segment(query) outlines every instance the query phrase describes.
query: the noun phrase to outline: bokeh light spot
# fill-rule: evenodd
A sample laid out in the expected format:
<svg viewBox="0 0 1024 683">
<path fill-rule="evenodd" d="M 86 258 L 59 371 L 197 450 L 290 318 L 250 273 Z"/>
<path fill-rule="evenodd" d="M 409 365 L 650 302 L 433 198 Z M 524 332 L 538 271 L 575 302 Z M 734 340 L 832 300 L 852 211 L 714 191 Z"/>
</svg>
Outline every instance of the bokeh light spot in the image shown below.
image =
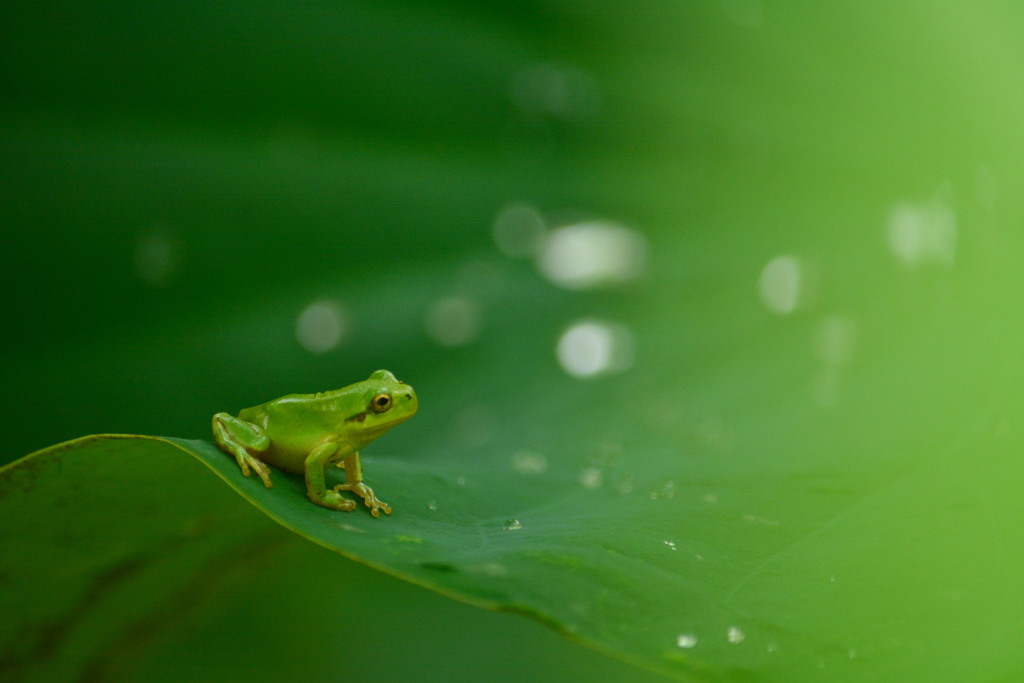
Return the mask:
<svg viewBox="0 0 1024 683">
<path fill-rule="evenodd" d="M 952 267 L 955 256 L 957 237 L 956 217 L 949 205 L 943 201 L 937 199 L 923 204 L 916 204 L 906 201 L 899 203 L 890 214 L 888 225 L 888 238 L 890 249 L 906 266 L 915 267 L 930 262 Z"/>
<path fill-rule="evenodd" d="M 530 451 L 518 451 L 513 456 L 513 467 L 517 472 L 525 474 L 539 474 L 545 472 L 548 466 L 547 458 L 543 454 Z"/>
<path fill-rule="evenodd" d="M 585 488 L 593 490 L 601 487 L 603 483 L 603 474 L 601 470 L 595 467 L 588 467 L 581 471 L 578 478 L 579 484 Z"/>
<path fill-rule="evenodd" d="M 811 384 L 811 396 L 815 403 L 824 408 L 831 408 L 839 402 L 843 387 L 844 368 L 853 358 L 857 344 L 857 323 L 844 315 L 832 314 L 822 319 L 815 328 L 813 334 L 813 343 L 816 357 L 822 363 Z"/>
<path fill-rule="evenodd" d="M 537 264 L 539 269 L 550 281 L 566 289 L 581 290 L 597 286 L 627 282 L 636 278 L 643 272 L 646 259 L 646 240 L 637 232 L 609 222 L 587 222 L 559 228 L 549 235 Z"/>
<path fill-rule="evenodd" d="M 768 263 L 762 271 L 759 281 L 759 289 L 762 301 L 769 310 L 780 315 L 791 314 L 799 304 L 803 277 L 803 270 L 800 262 L 795 256 L 779 256 Z"/>
<path fill-rule="evenodd" d="M 572 376 L 583 378 L 592 377 L 611 372 L 622 372 L 632 365 L 634 353 L 634 343 L 632 335 L 625 327 L 596 321 L 583 321 L 572 326 L 563 333 L 557 345 L 557 357 L 563 369 Z"/>
<path fill-rule="evenodd" d="M 463 296 L 453 296 L 436 300 L 429 308 L 424 321 L 427 334 L 433 341 L 442 346 L 449 347 L 463 346 L 475 340 L 479 334 L 481 327 L 480 307 L 473 301 Z"/>
<path fill-rule="evenodd" d="M 543 216 L 534 208 L 525 204 L 513 204 L 504 208 L 495 219 L 493 227 L 493 237 L 497 246 L 505 255 L 515 258 L 533 257 L 540 249 L 546 230 L 545 222 Z"/>
<path fill-rule="evenodd" d="M 512 86 L 512 99 L 524 113 L 536 115 L 551 115 L 568 119 L 582 119 L 590 116 L 596 112 L 600 100 L 595 80 L 590 74 L 583 70 L 572 66 L 549 63 L 540 63 L 523 68 L 515 75 Z"/>
<path fill-rule="evenodd" d="M 342 307 L 337 302 L 326 300 L 320 300 L 312 303 L 303 310 L 296 321 L 296 336 L 301 346 L 309 352 L 320 354 L 332 350 L 341 342 L 347 331 L 347 318 Z"/>
<path fill-rule="evenodd" d="M 814 347 L 819 360 L 830 365 L 838 365 L 848 363 L 852 358 L 856 345 L 857 327 L 854 321 L 841 315 L 834 314 L 826 317 L 816 327 L 814 335 Z"/>
</svg>

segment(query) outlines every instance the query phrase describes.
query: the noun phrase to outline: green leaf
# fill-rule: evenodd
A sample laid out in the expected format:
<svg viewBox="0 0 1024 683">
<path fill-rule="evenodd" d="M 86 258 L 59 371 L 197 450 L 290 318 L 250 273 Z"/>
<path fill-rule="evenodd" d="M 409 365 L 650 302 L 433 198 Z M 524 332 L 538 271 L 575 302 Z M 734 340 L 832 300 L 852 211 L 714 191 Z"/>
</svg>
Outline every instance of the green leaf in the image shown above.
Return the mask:
<svg viewBox="0 0 1024 683">
<path fill-rule="evenodd" d="M 187 614 L 186 606 L 204 598 L 205 588 L 232 570 L 256 561 L 282 543 L 284 537 L 267 518 L 238 503 L 220 482 L 170 441 L 145 437 L 91 436 L 55 446 L 22 459 L 0 470 L 0 620 L 0 668 L 17 680 L 65 680 L 104 673 L 119 657 L 127 656 L 172 604 L 177 614 Z"/>
<path fill-rule="evenodd" d="M 981 673 L 996 674 L 1018 664 L 1012 645 L 1018 633 L 1022 591 L 1013 585 L 1024 549 L 1007 512 L 1024 512 L 1024 505 L 999 480 L 1023 475 L 1017 460 L 1004 451 L 966 472 L 954 461 L 932 462 L 866 497 L 822 472 L 733 472 L 728 480 L 663 478 L 689 468 L 668 457 L 642 467 L 625 466 L 612 457 L 571 477 L 565 471 L 547 471 L 539 454 L 521 453 L 500 467 L 463 461 L 447 468 L 394 458 L 364 458 L 368 480 L 396 510 L 389 518 L 373 519 L 363 507 L 350 514 L 323 509 L 307 501 L 301 477 L 274 471 L 274 489 L 242 476 L 233 460 L 206 441 L 98 434 L 41 451 L 0 470 L 0 503 L 4 622 L 0 659 L 17 670 L 66 674 L 82 661 L 105 662 L 98 645 L 170 599 L 191 601 L 214 576 L 251 563 L 283 541 L 264 516 L 237 502 L 188 453 L 269 517 L 303 537 L 406 580 L 485 608 L 522 612 L 599 649 L 677 678 L 797 677 L 823 670 L 844 679 L 923 673 L 943 678 L 943 636 L 992 657 Z M 92 606 L 124 587 L 135 585 L 117 599 L 132 604 L 112 620 L 100 619 Z M 155 584 L 138 580 L 149 572 L 181 579 Z M 984 628 L 992 619 L 1011 628 Z"/>
</svg>

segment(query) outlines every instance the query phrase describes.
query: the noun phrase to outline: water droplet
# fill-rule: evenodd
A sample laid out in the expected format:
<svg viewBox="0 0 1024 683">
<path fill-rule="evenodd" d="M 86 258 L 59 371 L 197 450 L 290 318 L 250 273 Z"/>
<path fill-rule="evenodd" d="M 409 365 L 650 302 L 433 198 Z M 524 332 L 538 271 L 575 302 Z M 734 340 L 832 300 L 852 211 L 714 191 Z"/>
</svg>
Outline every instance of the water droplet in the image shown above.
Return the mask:
<svg viewBox="0 0 1024 683">
<path fill-rule="evenodd" d="M 493 237 L 500 250 L 506 255 L 513 258 L 531 257 L 537 254 L 541 246 L 546 230 L 545 221 L 539 212 L 532 207 L 524 204 L 514 204 L 504 208 L 495 220 L 493 227 Z"/>
<path fill-rule="evenodd" d="M 459 486 L 464 486 L 466 483 L 466 479 L 464 476 L 461 476 L 457 477 L 456 482 Z"/>
<path fill-rule="evenodd" d="M 314 301 L 302 311 L 296 322 L 296 336 L 301 346 L 311 353 L 322 354 L 335 348 L 347 333 L 347 318 L 342 307 L 337 302 L 326 300 Z"/>
<path fill-rule="evenodd" d="M 778 651 L 778 644 L 773 641 L 767 643 L 766 648 L 767 652 L 770 654 L 774 653 Z"/>
<path fill-rule="evenodd" d="M 586 222 L 559 228 L 551 233 L 546 241 L 537 263 L 538 269 L 553 283 L 566 289 L 579 290 L 627 282 L 637 278 L 644 270 L 646 258 L 646 240 L 636 231 L 609 222 Z"/>
<path fill-rule="evenodd" d="M 603 475 L 600 469 L 593 467 L 584 469 L 580 474 L 579 479 L 580 484 L 585 488 L 592 489 L 597 489 L 603 484 Z"/>
<path fill-rule="evenodd" d="M 762 301 L 769 310 L 780 315 L 784 315 L 792 313 L 800 302 L 801 288 L 803 277 L 801 263 L 795 256 L 779 256 L 768 263 L 762 271 L 759 281 L 759 288 Z"/>
<path fill-rule="evenodd" d="M 634 490 L 635 486 L 634 480 L 630 477 L 625 477 L 619 484 L 617 488 L 619 495 L 626 495 L 630 493 Z"/>
<path fill-rule="evenodd" d="M 518 451 L 513 456 L 513 466 L 516 471 L 525 474 L 536 474 L 543 473 L 547 468 L 548 464 L 547 459 L 543 454 L 527 451 Z"/>
<path fill-rule="evenodd" d="M 506 520 L 506 521 L 502 528 L 505 530 L 517 530 L 522 528 L 522 524 L 518 519 L 511 518 Z"/>
<path fill-rule="evenodd" d="M 480 306 L 475 302 L 463 296 L 455 296 L 436 300 L 427 311 L 424 323 L 428 336 L 439 345 L 447 347 L 463 346 L 475 340 L 480 333 L 481 325 Z"/>
<path fill-rule="evenodd" d="M 677 550 L 676 544 L 672 541 L 668 540 L 665 540 L 664 543 L 668 548 L 674 551 Z"/>
<path fill-rule="evenodd" d="M 666 480 L 658 489 L 650 493 L 650 500 L 665 499 L 670 499 L 674 497 L 674 482 L 670 480 Z"/>
<path fill-rule="evenodd" d="M 678 647 L 687 649 L 695 647 L 698 642 L 697 636 L 691 633 L 685 633 L 677 636 L 676 642 Z"/>
<path fill-rule="evenodd" d="M 633 364 L 634 346 L 633 338 L 628 329 L 620 325 L 588 320 L 577 322 L 565 331 L 558 342 L 556 352 L 560 364 L 564 370 L 575 377 L 588 378 L 611 372 L 622 372 Z"/>
<path fill-rule="evenodd" d="M 747 635 L 739 628 L 735 626 L 730 626 L 727 632 L 727 641 L 731 644 L 737 644 L 743 641 Z"/>
<path fill-rule="evenodd" d="M 435 500 L 430 500 L 427 505 L 428 509 L 432 511 L 436 511 L 437 509 L 437 501 Z"/>
<path fill-rule="evenodd" d="M 858 654 L 857 649 L 852 647 L 848 649 L 848 655 L 850 659 L 854 659 L 857 658 Z"/>
<path fill-rule="evenodd" d="M 709 493 L 704 495 L 702 499 L 704 503 L 712 504 L 716 504 L 718 501 L 718 497 L 713 493 Z"/>
</svg>

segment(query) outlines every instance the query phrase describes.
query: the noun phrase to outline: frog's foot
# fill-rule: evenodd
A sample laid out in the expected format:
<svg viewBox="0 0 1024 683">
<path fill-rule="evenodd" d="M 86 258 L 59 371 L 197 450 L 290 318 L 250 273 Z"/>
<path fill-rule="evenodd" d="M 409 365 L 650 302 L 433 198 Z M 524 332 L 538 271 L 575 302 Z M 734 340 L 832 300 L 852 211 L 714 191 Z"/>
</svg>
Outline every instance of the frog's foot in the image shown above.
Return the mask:
<svg viewBox="0 0 1024 683">
<path fill-rule="evenodd" d="M 349 499 L 334 491 L 324 491 L 321 497 L 317 498 L 312 495 L 309 496 L 311 501 L 319 505 L 333 510 L 346 511 L 351 511 L 355 509 L 358 504 L 354 501 Z"/>
<path fill-rule="evenodd" d="M 250 468 L 255 471 L 268 489 L 272 487 L 269 467 L 253 454 L 265 451 L 270 443 L 269 437 L 258 426 L 244 421 L 225 413 L 218 413 L 213 417 L 212 424 L 214 438 L 219 448 L 235 458 L 245 477 L 250 477 Z"/>
<path fill-rule="evenodd" d="M 333 491 L 350 491 L 358 495 L 362 498 L 374 517 L 379 517 L 379 511 L 383 510 L 385 514 L 390 515 L 392 511 L 391 507 L 387 504 L 377 499 L 371 488 L 367 486 L 362 482 L 350 483 L 336 485 Z"/>
<path fill-rule="evenodd" d="M 250 466 L 262 480 L 266 488 L 271 488 L 272 484 L 269 467 L 264 463 L 244 450 L 240 454 L 236 452 L 234 454 L 244 476 L 250 477 Z"/>
<path fill-rule="evenodd" d="M 240 444 L 230 441 L 224 441 L 219 443 L 222 449 L 227 451 L 234 456 L 245 477 L 250 477 L 250 467 L 260 477 L 267 488 L 272 488 L 272 483 L 270 476 L 270 471 L 268 466 L 250 453 Z"/>
</svg>

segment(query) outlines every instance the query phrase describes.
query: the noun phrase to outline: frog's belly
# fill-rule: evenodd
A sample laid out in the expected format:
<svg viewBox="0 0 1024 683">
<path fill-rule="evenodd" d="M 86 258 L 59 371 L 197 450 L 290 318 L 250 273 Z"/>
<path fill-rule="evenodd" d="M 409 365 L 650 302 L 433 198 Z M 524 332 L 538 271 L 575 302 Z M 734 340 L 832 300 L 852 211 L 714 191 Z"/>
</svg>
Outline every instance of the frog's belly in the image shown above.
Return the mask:
<svg viewBox="0 0 1024 683">
<path fill-rule="evenodd" d="M 290 443 L 283 445 L 273 443 L 269 449 L 259 455 L 261 460 L 281 470 L 298 473 L 304 473 L 306 459 L 315 449 L 327 442 L 327 440 L 320 440 L 304 443 Z M 333 464 L 344 458 L 348 451 L 343 444 L 339 444 L 339 449 L 323 464 Z"/>
</svg>

